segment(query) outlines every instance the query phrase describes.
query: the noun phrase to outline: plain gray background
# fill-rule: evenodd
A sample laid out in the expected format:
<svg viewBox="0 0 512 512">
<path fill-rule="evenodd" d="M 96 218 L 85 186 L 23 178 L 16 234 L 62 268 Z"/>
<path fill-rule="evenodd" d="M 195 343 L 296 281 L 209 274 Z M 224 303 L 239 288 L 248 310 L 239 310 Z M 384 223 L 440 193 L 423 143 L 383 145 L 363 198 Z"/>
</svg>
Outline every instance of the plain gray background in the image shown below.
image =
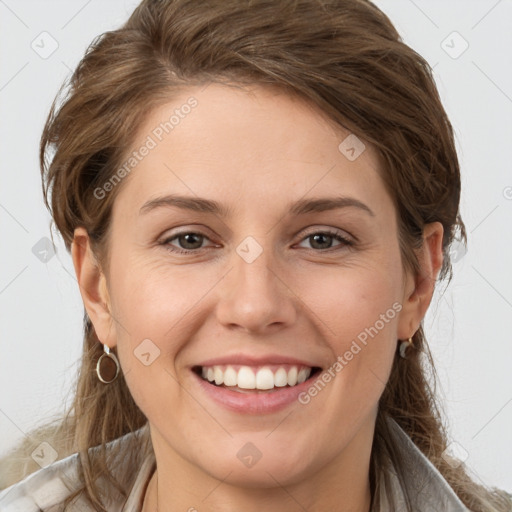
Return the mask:
<svg viewBox="0 0 512 512">
<path fill-rule="evenodd" d="M 425 325 L 440 379 L 439 395 L 445 410 L 454 452 L 462 457 L 483 482 L 512 491 L 512 345 L 511 341 L 512 321 L 512 176 L 510 158 L 512 139 L 512 0 L 379 0 L 375 3 L 387 13 L 405 40 L 432 64 L 441 96 L 456 132 L 463 181 L 462 212 L 469 234 L 468 254 L 458 251 L 454 279 L 446 291 L 434 297 Z M 0 173 L 0 316 L 0 454 L 6 452 L 32 428 L 62 409 L 75 375 L 81 350 L 83 309 L 70 257 L 58 237 L 57 254 L 47 253 L 45 262 L 40 260 L 50 234 L 50 218 L 43 205 L 38 164 L 38 142 L 45 117 L 60 84 L 75 66 L 94 37 L 123 23 L 138 2 L 127 0 L 66 0 L 54 1 L 0 0 Z"/>
</svg>

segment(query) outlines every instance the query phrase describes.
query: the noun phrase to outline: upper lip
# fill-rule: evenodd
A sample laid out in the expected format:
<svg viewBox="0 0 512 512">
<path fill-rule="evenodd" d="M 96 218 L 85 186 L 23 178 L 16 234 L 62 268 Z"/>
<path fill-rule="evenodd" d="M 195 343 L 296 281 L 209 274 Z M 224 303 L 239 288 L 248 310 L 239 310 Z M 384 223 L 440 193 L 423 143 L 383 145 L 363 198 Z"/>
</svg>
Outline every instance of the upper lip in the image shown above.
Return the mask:
<svg viewBox="0 0 512 512">
<path fill-rule="evenodd" d="M 218 365 L 231 365 L 254 366 L 277 365 L 281 364 L 302 366 L 309 367 L 321 367 L 320 365 L 315 363 L 310 360 L 300 359 L 283 355 L 274 354 L 260 355 L 261 356 L 238 354 L 221 356 L 203 361 L 194 366 L 208 367 Z"/>
</svg>

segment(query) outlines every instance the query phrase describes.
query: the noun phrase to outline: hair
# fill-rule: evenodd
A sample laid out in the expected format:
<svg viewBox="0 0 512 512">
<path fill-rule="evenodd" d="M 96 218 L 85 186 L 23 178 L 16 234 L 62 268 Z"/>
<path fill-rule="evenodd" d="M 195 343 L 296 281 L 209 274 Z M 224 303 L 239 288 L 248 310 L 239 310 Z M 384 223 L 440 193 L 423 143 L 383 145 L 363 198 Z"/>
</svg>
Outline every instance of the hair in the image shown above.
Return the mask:
<svg viewBox="0 0 512 512">
<path fill-rule="evenodd" d="M 404 42 L 387 16 L 368 0 L 143 0 L 121 28 L 100 35 L 92 42 L 69 81 L 64 83 L 52 105 L 41 137 L 40 158 L 45 202 L 69 251 L 75 227 L 84 226 L 103 270 L 108 272 L 108 242 L 112 205 L 123 183 L 112 189 L 102 201 L 95 198 L 94 189 L 109 180 L 122 163 L 139 127 L 153 108 L 169 101 L 191 86 L 212 83 L 274 87 L 318 107 L 332 122 L 374 145 L 382 162 L 381 174 L 396 207 L 403 268 L 415 272 L 419 269 L 416 249 L 421 248 L 423 227 L 428 223 L 439 222 L 443 225 L 443 264 L 438 279 L 450 281 L 452 274 L 449 250 L 451 242 L 466 243 L 466 231 L 458 210 L 461 188 L 459 166 L 452 127 L 441 102 L 429 64 Z M 398 477 L 403 481 L 400 459 L 390 440 L 386 417 L 392 417 L 440 472 L 466 506 L 474 512 L 511 510 L 503 491 L 478 485 L 471 477 L 465 463 L 453 468 L 443 457 L 448 438 L 436 395 L 436 373 L 422 326 L 413 336 L 414 345 L 405 360 L 395 355 L 390 378 L 380 399 L 370 463 L 370 481 L 373 498 L 377 495 L 389 460 L 398 468 Z M 95 482 L 102 475 L 117 485 L 108 467 L 106 453 L 91 459 L 88 448 L 105 444 L 146 424 L 147 420 L 134 401 L 122 375 L 107 387 L 97 379 L 94 368 L 103 348 L 85 312 L 83 352 L 74 400 L 58 433 L 79 456 L 82 487 L 76 492 L 86 496 L 98 512 L 106 510 Z"/>
</svg>

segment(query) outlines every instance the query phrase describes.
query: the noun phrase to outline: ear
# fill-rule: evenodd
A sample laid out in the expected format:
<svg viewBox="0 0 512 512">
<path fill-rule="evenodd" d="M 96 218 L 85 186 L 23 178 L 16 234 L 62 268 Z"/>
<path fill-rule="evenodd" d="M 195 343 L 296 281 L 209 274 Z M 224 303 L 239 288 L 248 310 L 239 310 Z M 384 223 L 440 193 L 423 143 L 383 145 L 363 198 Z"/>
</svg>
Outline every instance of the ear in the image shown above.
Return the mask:
<svg viewBox="0 0 512 512">
<path fill-rule="evenodd" d="M 71 247 L 71 253 L 76 275 L 84 305 L 98 337 L 101 343 L 105 344 L 112 348 L 116 345 L 116 340 L 114 323 L 111 314 L 111 306 L 107 286 L 106 278 L 100 267 L 91 247 L 89 235 L 83 227 L 75 228 L 74 237 Z"/>
<path fill-rule="evenodd" d="M 412 336 L 418 329 L 430 304 L 434 292 L 435 284 L 443 263 L 443 252 L 442 245 L 444 228 L 440 222 L 434 222 L 426 225 L 423 232 L 423 240 L 422 247 L 416 251 L 420 268 L 416 276 L 408 272 L 405 282 L 402 304 L 403 308 L 400 314 L 397 334 L 399 339 L 405 340 Z"/>
</svg>

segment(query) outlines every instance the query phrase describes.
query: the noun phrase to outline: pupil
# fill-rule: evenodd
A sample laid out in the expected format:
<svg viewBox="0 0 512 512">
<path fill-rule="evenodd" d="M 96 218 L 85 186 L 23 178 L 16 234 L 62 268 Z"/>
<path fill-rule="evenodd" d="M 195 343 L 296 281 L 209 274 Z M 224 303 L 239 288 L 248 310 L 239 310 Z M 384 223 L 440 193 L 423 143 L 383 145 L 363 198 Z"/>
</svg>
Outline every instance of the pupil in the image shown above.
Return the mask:
<svg viewBox="0 0 512 512">
<path fill-rule="evenodd" d="M 184 241 L 184 243 L 182 243 L 187 249 L 200 247 L 201 245 L 202 240 L 201 239 L 202 235 L 198 235 L 193 233 L 187 233 L 189 234 L 182 235 L 180 238 L 180 243 Z M 186 245 L 191 243 L 194 247 L 190 247 Z M 194 239 L 195 237 L 196 241 L 194 243 Z"/>
<path fill-rule="evenodd" d="M 327 244 L 328 246 L 330 245 L 329 242 L 332 237 L 330 235 L 320 234 L 316 234 L 318 235 L 313 235 L 313 246 L 317 243 L 320 238 L 320 245 L 325 245 L 325 240 L 327 240 Z M 324 240 L 324 244 L 322 244 L 322 239 Z M 322 247 L 320 248 L 324 248 L 326 247 Z"/>
</svg>

